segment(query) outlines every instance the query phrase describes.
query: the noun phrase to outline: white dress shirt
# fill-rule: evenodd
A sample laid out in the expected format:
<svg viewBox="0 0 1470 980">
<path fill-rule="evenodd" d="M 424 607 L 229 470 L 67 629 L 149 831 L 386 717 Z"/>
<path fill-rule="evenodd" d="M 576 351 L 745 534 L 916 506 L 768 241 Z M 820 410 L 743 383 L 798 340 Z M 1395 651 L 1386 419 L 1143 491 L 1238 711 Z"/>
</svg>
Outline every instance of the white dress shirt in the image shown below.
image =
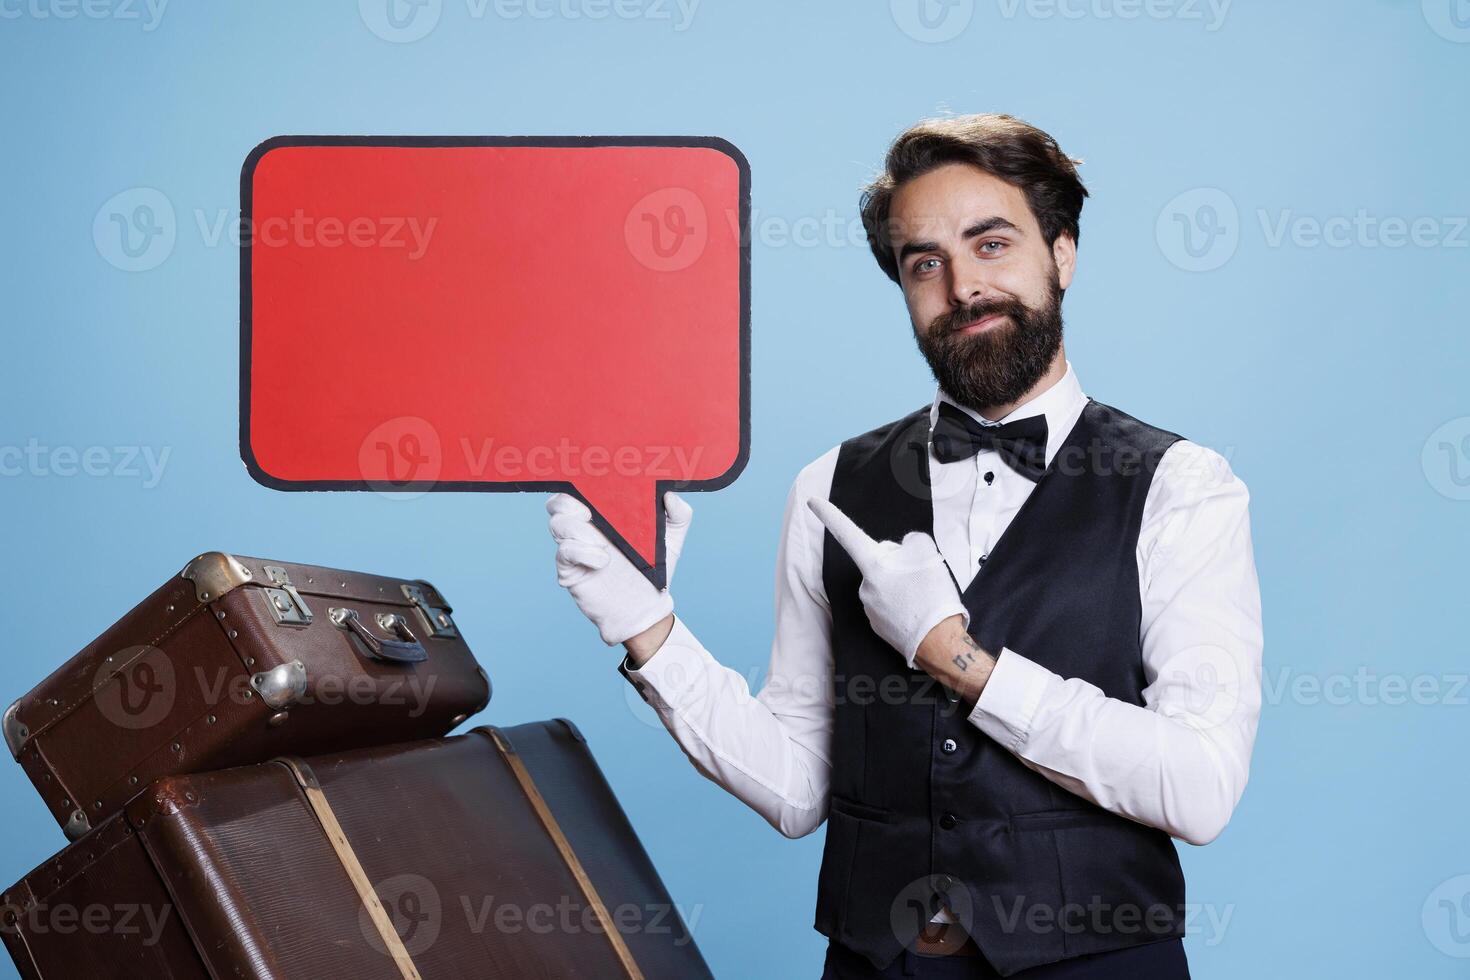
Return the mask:
<svg viewBox="0 0 1470 980">
<path fill-rule="evenodd" d="M 1219 454 L 1182 440 L 1163 454 L 1147 494 L 1136 552 L 1142 611 L 1140 640 L 1145 677 L 1144 706 L 1113 699 L 1083 680 L 1060 676 L 1006 647 L 967 720 L 1048 780 L 1113 812 L 1193 844 L 1207 844 L 1223 830 L 1245 787 L 1260 707 L 1262 632 L 1259 592 L 1249 527 L 1247 489 Z M 800 471 L 788 496 L 777 560 L 774 637 L 766 683 L 754 697 L 741 674 L 720 664 L 677 616 L 666 643 L 638 670 L 625 657 L 622 668 L 698 770 L 736 796 L 789 838 L 810 834 L 827 818 L 834 702 L 830 609 L 822 578 L 824 528 L 804 501 L 829 495 L 839 448 L 835 447 Z M 963 590 L 1036 484 L 1015 472 L 991 449 L 952 463 L 939 463 L 930 449 L 935 541 Z M 1088 401 L 1069 363 L 1064 378 L 1005 417 L 992 425 L 1044 413 L 1048 427 L 1046 460 L 1049 465 Z M 931 427 L 941 400 L 952 401 L 940 389 L 930 410 Z"/>
</svg>

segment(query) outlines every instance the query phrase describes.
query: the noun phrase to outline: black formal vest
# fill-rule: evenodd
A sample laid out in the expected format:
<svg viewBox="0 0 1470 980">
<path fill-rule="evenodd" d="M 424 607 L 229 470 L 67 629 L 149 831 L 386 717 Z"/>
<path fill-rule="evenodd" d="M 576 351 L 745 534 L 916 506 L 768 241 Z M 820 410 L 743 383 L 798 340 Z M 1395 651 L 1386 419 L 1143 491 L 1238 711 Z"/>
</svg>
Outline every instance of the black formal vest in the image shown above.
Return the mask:
<svg viewBox="0 0 1470 980">
<path fill-rule="evenodd" d="M 860 572 L 829 532 L 824 541 L 823 579 L 832 610 L 835 699 L 831 801 L 816 907 L 816 929 L 885 968 L 930 918 L 941 893 L 1001 975 L 1066 958 L 1184 935 L 1184 881 L 1170 836 L 1110 813 L 1037 774 L 968 721 L 963 706 L 929 675 L 906 667 L 900 655 L 872 631 L 858 596 Z M 1136 551 L 1143 506 L 1159 458 L 1179 438 L 1089 399 L 1076 425 L 962 597 L 971 617 L 970 632 L 987 652 L 1007 647 L 1064 677 L 1087 680 L 1113 698 L 1142 705 L 1141 613 Z M 933 533 L 928 461 L 929 408 L 842 443 L 830 499 L 875 539 L 899 540 L 911 529 Z"/>
</svg>

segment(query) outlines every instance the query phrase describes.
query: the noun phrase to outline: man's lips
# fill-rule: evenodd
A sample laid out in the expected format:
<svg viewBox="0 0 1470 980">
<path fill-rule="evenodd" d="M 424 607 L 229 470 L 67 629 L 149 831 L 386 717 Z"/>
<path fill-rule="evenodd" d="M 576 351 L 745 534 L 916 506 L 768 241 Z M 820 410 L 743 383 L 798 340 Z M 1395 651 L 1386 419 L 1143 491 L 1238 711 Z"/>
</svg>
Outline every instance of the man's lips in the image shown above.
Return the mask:
<svg viewBox="0 0 1470 980">
<path fill-rule="evenodd" d="M 955 333 L 963 335 L 972 335 L 992 328 L 1007 318 L 1005 313 L 995 313 L 970 322 L 955 329 Z"/>
</svg>

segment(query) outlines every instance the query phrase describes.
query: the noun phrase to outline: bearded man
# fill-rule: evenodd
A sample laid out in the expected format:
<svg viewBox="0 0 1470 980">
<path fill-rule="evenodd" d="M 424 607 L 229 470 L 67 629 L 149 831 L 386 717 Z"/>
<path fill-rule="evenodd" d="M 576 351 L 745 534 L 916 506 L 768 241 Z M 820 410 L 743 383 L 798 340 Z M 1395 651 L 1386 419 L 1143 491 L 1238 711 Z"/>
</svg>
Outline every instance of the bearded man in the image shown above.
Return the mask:
<svg viewBox="0 0 1470 980">
<path fill-rule="evenodd" d="M 916 341 L 939 385 L 931 401 L 900 419 L 842 442 L 798 473 L 787 501 L 776 574 L 776 629 L 766 684 L 753 698 L 742 676 L 718 663 L 672 606 L 594 526 L 583 503 L 560 493 L 548 501 L 560 580 L 609 643 L 626 645 L 621 667 L 696 767 L 792 838 L 828 823 L 814 925 L 829 941 L 823 978 L 1184 978 L 1185 887 L 1173 839 L 1203 846 L 1221 834 L 1245 788 L 1260 708 L 1261 618 L 1245 487 L 1220 455 L 1086 396 L 1064 350 L 1062 302 L 1078 266 L 1079 217 L 1087 193 L 1071 160 L 1048 134 L 1006 115 L 927 119 L 897 137 L 860 207 L 876 263 L 902 291 Z M 670 580 L 690 522 L 690 505 L 668 493 L 666 553 Z"/>
</svg>

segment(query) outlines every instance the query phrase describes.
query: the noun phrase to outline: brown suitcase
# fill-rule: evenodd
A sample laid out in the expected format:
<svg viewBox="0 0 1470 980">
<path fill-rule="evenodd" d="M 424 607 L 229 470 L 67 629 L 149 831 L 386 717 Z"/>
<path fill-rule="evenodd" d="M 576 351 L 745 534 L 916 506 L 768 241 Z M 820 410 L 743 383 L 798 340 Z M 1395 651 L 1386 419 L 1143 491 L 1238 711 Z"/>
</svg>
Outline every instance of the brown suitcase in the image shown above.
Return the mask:
<svg viewBox="0 0 1470 980">
<path fill-rule="evenodd" d="M 3 714 L 5 741 L 70 839 L 77 839 L 158 777 L 260 762 L 279 755 L 325 753 L 444 735 L 490 700 L 490 682 L 458 632 L 446 601 L 429 583 L 211 552 L 198 557 Z"/>
<path fill-rule="evenodd" d="M 505 729 L 478 728 L 465 735 L 305 760 L 286 759 L 207 774 L 167 777 L 4 893 L 0 919 L 5 943 L 25 980 L 84 977 L 277 980 L 522 980 L 541 978 L 696 980 L 712 977 L 677 909 L 575 726 L 559 718 Z"/>
</svg>

